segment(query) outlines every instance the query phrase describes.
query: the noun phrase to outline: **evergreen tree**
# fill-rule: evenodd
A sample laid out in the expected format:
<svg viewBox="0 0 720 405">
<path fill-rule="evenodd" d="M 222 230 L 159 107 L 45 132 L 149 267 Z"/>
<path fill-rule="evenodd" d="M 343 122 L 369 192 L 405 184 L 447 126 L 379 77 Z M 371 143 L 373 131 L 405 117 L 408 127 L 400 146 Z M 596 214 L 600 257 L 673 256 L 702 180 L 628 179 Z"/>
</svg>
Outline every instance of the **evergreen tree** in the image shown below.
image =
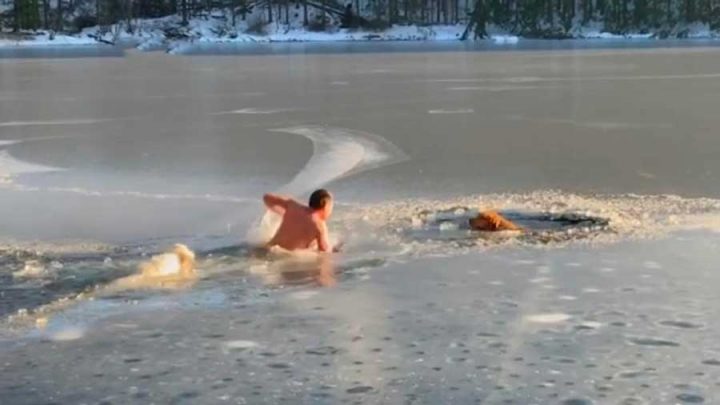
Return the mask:
<svg viewBox="0 0 720 405">
<path fill-rule="evenodd" d="M 15 31 L 22 30 L 34 30 L 40 28 L 41 25 L 40 20 L 40 9 L 38 0 L 15 0 L 13 4 L 13 8 L 14 21 L 13 28 Z"/>
</svg>

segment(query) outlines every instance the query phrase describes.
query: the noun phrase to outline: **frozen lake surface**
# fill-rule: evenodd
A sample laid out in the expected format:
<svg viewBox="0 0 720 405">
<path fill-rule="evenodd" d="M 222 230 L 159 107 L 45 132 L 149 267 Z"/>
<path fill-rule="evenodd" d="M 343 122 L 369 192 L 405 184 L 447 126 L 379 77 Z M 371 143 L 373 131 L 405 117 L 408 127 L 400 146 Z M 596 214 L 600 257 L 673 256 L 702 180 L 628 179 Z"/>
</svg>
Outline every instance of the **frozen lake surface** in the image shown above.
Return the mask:
<svg viewBox="0 0 720 405">
<path fill-rule="evenodd" d="M 187 50 L 188 55 L 127 52 L 124 57 L 77 55 L 67 58 L 0 56 L 0 359 L 0 394 L 9 403 L 422 403 L 594 404 L 715 403 L 720 375 L 716 294 L 720 221 L 720 114 L 720 51 L 711 43 L 655 43 L 624 42 L 595 49 L 572 49 L 571 42 L 548 49 L 507 47 L 482 52 L 404 44 L 238 47 Z M 347 241 L 345 253 L 324 261 L 253 259 L 244 239 L 262 214 L 259 197 L 265 191 L 279 190 L 302 198 L 321 185 L 334 191 L 339 204 L 330 225 L 337 238 Z M 198 251 L 199 281 L 178 289 L 107 291 L 102 287 L 133 272 L 141 261 L 179 241 Z M 531 230 L 525 234 L 482 235 L 468 231 L 464 222 L 479 209 L 498 208 Z"/>
</svg>

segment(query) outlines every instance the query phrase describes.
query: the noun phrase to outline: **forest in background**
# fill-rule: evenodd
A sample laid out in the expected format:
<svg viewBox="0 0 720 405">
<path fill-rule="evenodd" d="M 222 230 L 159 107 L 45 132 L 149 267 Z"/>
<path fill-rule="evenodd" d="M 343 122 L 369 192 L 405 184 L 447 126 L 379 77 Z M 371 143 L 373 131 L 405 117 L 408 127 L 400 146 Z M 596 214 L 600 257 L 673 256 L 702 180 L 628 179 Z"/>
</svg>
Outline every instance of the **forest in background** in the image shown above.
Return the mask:
<svg viewBox="0 0 720 405">
<path fill-rule="evenodd" d="M 293 18 L 301 20 L 303 25 L 310 30 L 321 31 L 330 27 L 335 21 L 342 22 L 343 27 L 380 30 L 393 25 L 469 24 L 476 37 L 484 37 L 488 26 L 526 37 L 553 38 L 569 37 L 574 27 L 600 26 L 603 31 L 620 34 L 631 33 L 655 33 L 660 37 L 668 36 L 681 37 L 691 24 L 703 24 L 713 31 L 720 27 L 720 0 L 345 0 L 226 0 L 3 0 L 1 25 L 5 31 L 24 31 L 40 29 L 72 33 L 91 26 L 110 26 L 120 23 L 129 31 L 133 31 L 133 21 L 175 15 L 181 16 L 181 26 L 191 18 L 206 17 L 210 11 L 223 10 L 229 17 L 228 25 L 234 25 L 252 13 L 262 11 L 263 23 L 288 22 Z"/>
</svg>

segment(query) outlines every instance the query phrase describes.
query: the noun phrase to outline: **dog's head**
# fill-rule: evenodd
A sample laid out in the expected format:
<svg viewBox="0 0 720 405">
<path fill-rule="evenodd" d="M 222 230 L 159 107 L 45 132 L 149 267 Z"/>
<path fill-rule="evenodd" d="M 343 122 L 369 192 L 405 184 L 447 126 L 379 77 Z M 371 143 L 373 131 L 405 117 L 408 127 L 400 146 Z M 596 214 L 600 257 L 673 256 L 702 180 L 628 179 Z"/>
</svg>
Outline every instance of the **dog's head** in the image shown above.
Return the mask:
<svg viewBox="0 0 720 405">
<path fill-rule="evenodd" d="M 469 222 L 470 227 L 475 230 L 486 231 L 494 231 L 506 228 L 510 223 L 500 216 L 501 215 L 494 211 L 486 211 L 480 213 L 475 217 L 470 219 Z"/>
<path fill-rule="evenodd" d="M 180 260 L 181 268 L 182 272 L 189 272 L 193 271 L 195 264 L 195 253 L 191 250 L 184 244 L 175 244 L 173 250 L 174 253 L 177 254 Z"/>
</svg>

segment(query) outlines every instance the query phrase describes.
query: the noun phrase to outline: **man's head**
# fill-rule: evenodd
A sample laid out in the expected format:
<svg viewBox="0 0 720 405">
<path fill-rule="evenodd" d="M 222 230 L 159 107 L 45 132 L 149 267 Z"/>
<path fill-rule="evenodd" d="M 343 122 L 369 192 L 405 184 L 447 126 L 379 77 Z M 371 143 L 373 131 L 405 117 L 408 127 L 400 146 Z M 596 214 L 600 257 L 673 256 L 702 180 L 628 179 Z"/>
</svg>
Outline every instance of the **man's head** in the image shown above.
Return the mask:
<svg viewBox="0 0 720 405">
<path fill-rule="evenodd" d="M 320 212 L 324 220 L 325 219 L 329 218 L 332 213 L 333 207 L 333 201 L 332 196 L 327 190 L 323 189 L 318 189 L 311 194 L 308 205 L 313 211 Z"/>
</svg>

